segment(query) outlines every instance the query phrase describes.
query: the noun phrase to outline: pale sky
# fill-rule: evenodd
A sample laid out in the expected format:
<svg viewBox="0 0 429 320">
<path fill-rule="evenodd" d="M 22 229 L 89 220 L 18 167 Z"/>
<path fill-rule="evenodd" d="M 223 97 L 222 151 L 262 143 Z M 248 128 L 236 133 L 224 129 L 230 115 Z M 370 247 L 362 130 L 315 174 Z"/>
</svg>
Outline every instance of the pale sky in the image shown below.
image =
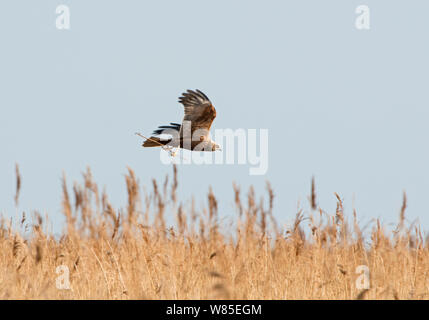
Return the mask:
<svg viewBox="0 0 429 320">
<path fill-rule="evenodd" d="M 89 164 L 99 185 L 104 186 L 115 205 L 126 206 L 125 172 L 128 165 L 135 170 L 141 184 L 149 187 L 152 177 L 162 180 L 173 168 L 160 162 L 159 150 L 144 150 L 135 131 L 148 135 L 158 126 L 181 121 L 184 109 L 176 100 L 185 89 L 199 89 L 207 94 L 218 110 L 213 128 L 269 129 L 269 167 L 265 176 L 249 176 L 249 165 L 184 165 L 179 167 L 179 187 L 181 199 L 188 202 L 194 194 L 199 207 L 206 203 L 205 195 L 211 185 L 218 198 L 222 216 L 234 216 L 232 181 L 240 185 L 243 191 L 253 184 L 258 195 L 264 193 L 265 181 L 270 181 L 275 191 L 275 216 L 282 222 L 292 221 L 299 203 L 307 209 L 311 177 L 315 175 L 319 205 L 327 211 L 335 212 L 335 191 L 344 198 L 347 213 L 350 217 L 354 206 L 363 223 L 377 217 L 387 224 L 397 221 L 404 190 L 408 196 L 408 221 L 419 220 L 424 230 L 429 230 L 429 179 L 427 138 L 429 134 L 428 46 L 427 39 L 429 3 L 422 1 L 271 0 L 267 1 L 137 1 L 7 0 L 0 3 L 0 212 L 7 216 L 14 216 L 15 163 L 19 163 L 23 177 L 23 184 L 18 212 L 36 210 L 47 212 L 56 225 L 61 226 L 61 177 L 64 170 L 70 182 L 81 181 L 81 174 Z M 356 7 L 363 3 L 370 7 L 370 30 L 356 30 Z M 55 8 L 62 4 L 69 6 L 71 30 L 57 30 Z"/>
</svg>

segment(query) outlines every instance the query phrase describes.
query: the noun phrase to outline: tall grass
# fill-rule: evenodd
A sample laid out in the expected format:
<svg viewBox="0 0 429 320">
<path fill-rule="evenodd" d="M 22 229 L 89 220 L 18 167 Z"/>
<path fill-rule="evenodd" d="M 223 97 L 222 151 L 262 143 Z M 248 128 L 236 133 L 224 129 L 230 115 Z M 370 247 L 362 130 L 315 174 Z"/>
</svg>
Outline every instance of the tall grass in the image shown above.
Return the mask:
<svg viewBox="0 0 429 320">
<path fill-rule="evenodd" d="M 66 220 L 64 231 L 60 238 L 48 233 L 47 220 L 35 211 L 32 222 L 24 213 L 17 225 L 2 217 L 0 227 L 0 298 L 5 299 L 427 299 L 429 295 L 429 248 L 418 226 L 406 224 L 405 214 L 407 203 L 405 194 L 397 226 L 390 232 L 376 220 L 365 233 L 359 225 L 354 211 L 352 222 L 347 218 L 341 197 L 337 195 L 337 211 L 329 214 L 318 207 L 314 179 L 312 180 L 309 199 L 310 209 L 297 211 L 293 224 L 286 226 L 279 225 L 273 215 L 275 194 L 268 183 L 266 199 L 258 200 L 252 188 L 244 195 L 237 185 L 233 185 L 236 213 L 234 227 L 222 226 L 218 211 L 218 201 L 214 193 L 209 189 L 206 209 L 198 213 L 193 204 L 186 208 L 177 197 L 179 182 L 176 166 L 171 181 L 167 178 L 162 184 L 153 179 L 150 193 L 143 193 L 135 173 L 129 168 L 125 179 L 128 196 L 126 207 L 119 209 L 112 206 L 107 195 L 100 191 L 89 170 L 84 174 L 82 183 L 69 190 L 64 175 L 62 187 L 62 210 Z M 360 265 L 368 266 L 370 288 L 366 289 L 356 285 L 359 275 L 355 272 Z M 69 289 L 58 287 L 58 278 L 69 276 Z M 17 185 L 15 201 L 19 201 L 21 177 L 17 166 Z M 167 217 L 175 216 L 174 227 L 165 221 Z"/>
</svg>

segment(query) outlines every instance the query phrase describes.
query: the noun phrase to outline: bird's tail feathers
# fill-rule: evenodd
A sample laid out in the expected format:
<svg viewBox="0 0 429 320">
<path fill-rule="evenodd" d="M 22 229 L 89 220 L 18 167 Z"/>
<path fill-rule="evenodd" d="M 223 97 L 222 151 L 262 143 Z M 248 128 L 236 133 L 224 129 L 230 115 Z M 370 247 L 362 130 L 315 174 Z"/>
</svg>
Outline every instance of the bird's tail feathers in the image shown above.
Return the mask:
<svg viewBox="0 0 429 320">
<path fill-rule="evenodd" d="M 153 136 L 151 137 L 146 139 L 143 144 L 142 146 L 145 147 L 161 147 L 168 144 L 171 140 L 162 139 L 162 141 L 159 137 L 155 137 Z"/>
</svg>

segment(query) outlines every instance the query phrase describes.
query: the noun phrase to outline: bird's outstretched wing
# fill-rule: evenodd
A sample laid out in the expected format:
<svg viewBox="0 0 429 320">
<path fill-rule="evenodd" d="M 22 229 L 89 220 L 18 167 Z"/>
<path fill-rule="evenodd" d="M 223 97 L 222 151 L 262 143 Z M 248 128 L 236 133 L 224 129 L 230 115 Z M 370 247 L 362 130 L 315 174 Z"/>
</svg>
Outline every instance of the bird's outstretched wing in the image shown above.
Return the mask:
<svg viewBox="0 0 429 320">
<path fill-rule="evenodd" d="M 183 104 L 185 113 L 183 121 L 191 121 L 191 131 L 193 132 L 198 129 L 206 130 L 208 135 L 211 126 L 216 116 L 216 111 L 209 99 L 204 93 L 197 89 L 196 91 L 188 90 L 179 97 L 179 102 Z"/>
</svg>

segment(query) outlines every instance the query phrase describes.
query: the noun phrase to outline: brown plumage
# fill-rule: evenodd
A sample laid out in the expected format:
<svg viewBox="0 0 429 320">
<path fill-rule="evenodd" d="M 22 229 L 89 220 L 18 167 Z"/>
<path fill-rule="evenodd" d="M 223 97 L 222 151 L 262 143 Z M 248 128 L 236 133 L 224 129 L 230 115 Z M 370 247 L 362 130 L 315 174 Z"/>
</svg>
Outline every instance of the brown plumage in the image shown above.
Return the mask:
<svg viewBox="0 0 429 320">
<path fill-rule="evenodd" d="M 167 145 L 173 148 L 181 148 L 200 151 L 213 151 L 221 149 L 215 142 L 211 140 L 209 131 L 216 116 L 216 111 L 209 99 L 204 93 L 197 89 L 196 91 L 188 90 L 179 97 L 179 102 L 183 104 L 185 113 L 182 124 L 172 123 L 168 126 L 161 126 L 152 133 L 155 135 L 149 138 L 143 143 L 143 147 L 161 147 Z"/>
<path fill-rule="evenodd" d="M 164 141 L 160 141 L 162 140 L 158 137 L 156 137 L 152 136 L 151 138 L 144 141 L 143 146 L 144 147 L 159 147 L 167 144 L 170 140 Z"/>
<path fill-rule="evenodd" d="M 198 90 L 195 92 L 189 89 L 186 94 L 184 92 L 178 101 L 184 105 L 184 109 L 185 115 L 183 121 L 191 121 L 192 125 L 192 133 L 197 129 L 202 129 L 209 130 L 216 116 L 216 111 L 209 99 L 205 94 Z"/>
</svg>

